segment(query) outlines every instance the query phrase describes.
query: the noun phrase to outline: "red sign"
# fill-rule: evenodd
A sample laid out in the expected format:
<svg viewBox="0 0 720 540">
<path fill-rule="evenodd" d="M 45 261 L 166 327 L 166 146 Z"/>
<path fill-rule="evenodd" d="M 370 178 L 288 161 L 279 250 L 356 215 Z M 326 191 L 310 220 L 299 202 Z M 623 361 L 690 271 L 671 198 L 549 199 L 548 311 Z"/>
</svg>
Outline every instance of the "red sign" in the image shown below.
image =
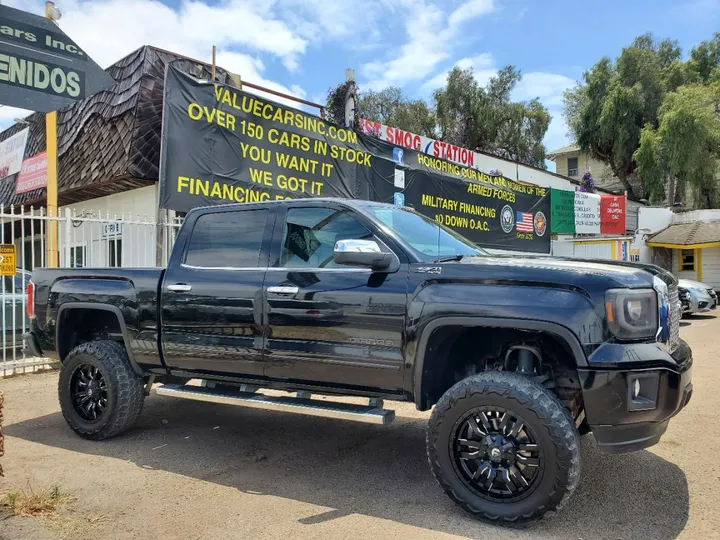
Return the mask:
<svg viewBox="0 0 720 540">
<path fill-rule="evenodd" d="M 39 188 L 43 188 L 47 186 L 47 161 L 46 152 L 42 152 L 23 161 L 16 183 L 15 193 L 18 194 L 34 190 Z"/>
<path fill-rule="evenodd" d="M 600 230 L 601 234 L 607 234 L 624 235 L 626 232 L 626 200 L 625 196 L 611 196 L 602 195 L 600 202 Z"/>
<path fill-rule="evenodd" d="M 376 122 L 360 118 L 359 127 L 365 134 L 375 136 L 392 144 L 444 159 L 467 167 L 476 168 L 476 152 L 447 143 L 429 138 Z"/>
</svg>

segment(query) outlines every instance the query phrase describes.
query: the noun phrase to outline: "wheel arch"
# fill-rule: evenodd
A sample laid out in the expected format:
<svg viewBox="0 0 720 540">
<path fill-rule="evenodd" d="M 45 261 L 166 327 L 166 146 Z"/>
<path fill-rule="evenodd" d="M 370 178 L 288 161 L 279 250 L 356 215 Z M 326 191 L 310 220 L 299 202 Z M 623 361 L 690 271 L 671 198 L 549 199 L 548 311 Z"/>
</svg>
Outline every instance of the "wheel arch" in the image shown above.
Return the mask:
<svg viewBox="0 0 720 540">
<path fill-rule="evenodd" d="M 58 357 L 61 363 L 73 347 L 64 346 L 65 340 L 62 339 L 61 334 L 64 322 L 72 311 L 95 311 L 110 315 L 117 323 L 128 358 L 132 368 L 135 373 L 142 376 L 144 374 L 135 359 L 130 345 L 131 341 L 131 337 L 123 316 L 122 312 L 119 307 L 109 304 L 86 302 L 69 302 L 61 305 L 58 309 L 55 340 L 57 348 Z"/>
<path fill-rule="evenodd" d="M 530 331 L 550 335 L 568 348 L 576 367 L 587 367 L 587 357 L 577 337 L 567 328 L 559 324 L 547 321 L 499 318 L 490 317 L 452 316 L 436 318 L 426 324 L 421 331 L 413 370 L 413 395 L 416 406 L 420 410 L 427 410 L 430 406 L 424 392 L 426 366 L 428 362 L 428 346 L 434 333 L 442 328 L 457 327 L 469 329 L 494 328 Z"/>
</svg>

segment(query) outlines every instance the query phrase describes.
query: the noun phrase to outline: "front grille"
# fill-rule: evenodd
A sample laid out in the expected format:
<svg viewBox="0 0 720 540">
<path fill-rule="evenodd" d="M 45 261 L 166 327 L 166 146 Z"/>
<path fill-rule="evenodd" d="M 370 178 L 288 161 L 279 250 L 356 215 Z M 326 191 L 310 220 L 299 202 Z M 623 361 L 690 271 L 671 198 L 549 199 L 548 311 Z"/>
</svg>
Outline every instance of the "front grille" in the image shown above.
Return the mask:
<svg viewBox="0 0 720 540">
<path fill-rule="evenodd" d="M 681 314 L 678 308 L 678 291 L 676 285 L 670 285 L 668 289 L 669 311 L 669 347 L 670 351 L 675 351 L 680 343 L 680 322 Z"/>
</svg>

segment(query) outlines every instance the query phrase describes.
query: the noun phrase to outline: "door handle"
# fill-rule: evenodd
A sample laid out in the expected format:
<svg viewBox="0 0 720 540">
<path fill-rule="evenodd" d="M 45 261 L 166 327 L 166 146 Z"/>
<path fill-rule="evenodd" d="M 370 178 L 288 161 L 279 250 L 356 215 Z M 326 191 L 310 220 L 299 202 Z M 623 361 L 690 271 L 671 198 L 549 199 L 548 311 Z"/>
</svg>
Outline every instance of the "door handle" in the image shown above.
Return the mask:
<svg viewBox="0 0 720 540">
<path fill-rule="evenodd" d="M 293 295 L 298 293 L 299 289 L 297 286 L 271 286 L 267 288 L 267 292 L 270 293 L 286 295 Z"/>
<path fill-rule="evenodd" d="M 169 285 L 167 286 L 167 290 L 171 292 L 188 292 L 192 290 L 192 286 L 187 284 L 172 284 L 174 285 Z"/>
</svg>

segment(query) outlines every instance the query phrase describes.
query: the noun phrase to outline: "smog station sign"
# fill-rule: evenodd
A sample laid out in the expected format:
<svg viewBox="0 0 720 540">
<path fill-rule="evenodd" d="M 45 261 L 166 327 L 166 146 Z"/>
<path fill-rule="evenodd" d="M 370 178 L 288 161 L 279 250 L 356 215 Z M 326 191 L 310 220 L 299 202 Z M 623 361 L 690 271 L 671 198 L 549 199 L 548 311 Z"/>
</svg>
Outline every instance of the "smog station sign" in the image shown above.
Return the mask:
<svg viewBox="0 0 720 540">
<path fill-rule="evenodd" d="M 5 6 L 0 4 L 0 104 L 42 112 L 51 112 L 74 103 L 112 86 L 115 81 L 49 19 Z"/>
</svg>

